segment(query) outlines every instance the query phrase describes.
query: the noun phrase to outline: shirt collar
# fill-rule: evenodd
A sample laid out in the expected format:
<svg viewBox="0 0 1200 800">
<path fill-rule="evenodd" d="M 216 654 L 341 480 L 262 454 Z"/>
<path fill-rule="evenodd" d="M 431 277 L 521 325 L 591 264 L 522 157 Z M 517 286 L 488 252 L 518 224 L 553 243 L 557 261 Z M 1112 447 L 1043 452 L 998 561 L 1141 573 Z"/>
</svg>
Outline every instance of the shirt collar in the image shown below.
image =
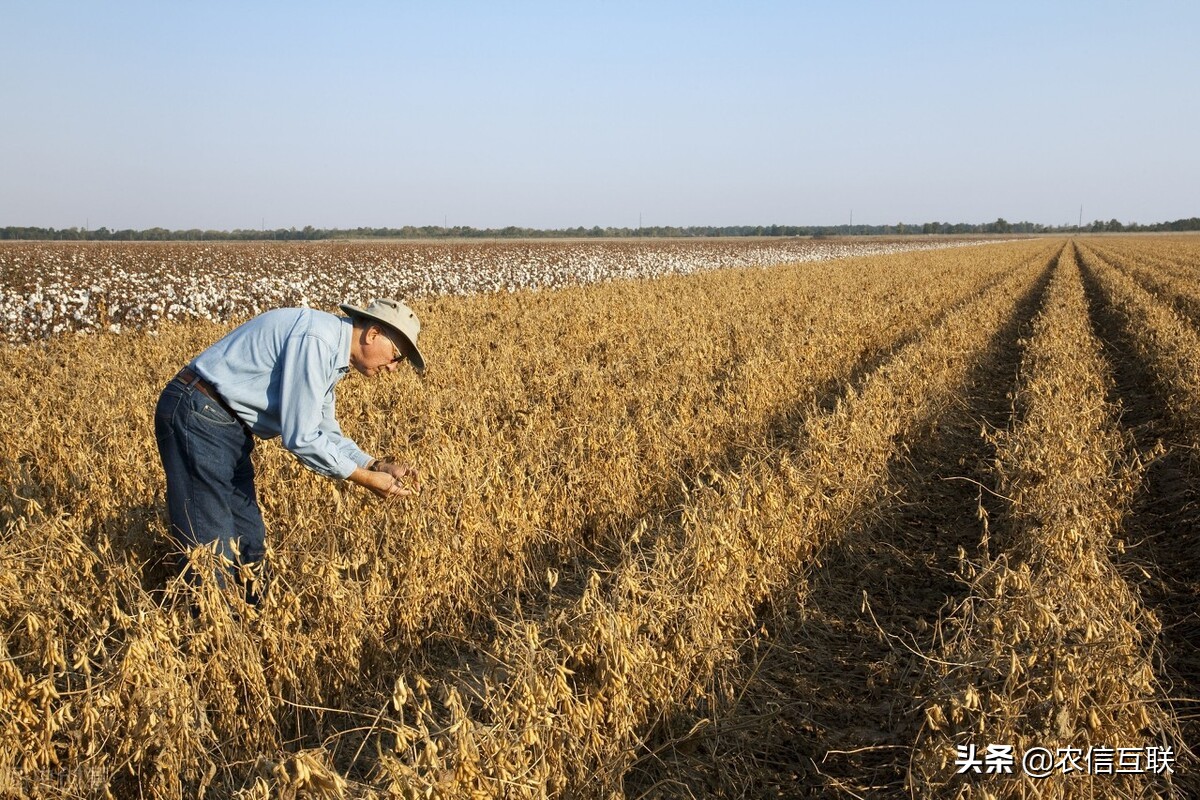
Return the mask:
<svg viewBox="0 0 1200 800">
<path fill-rule="evenodd" d="M 349 372 L 350 366 L 350 351 L 353 333 L 353 319 L 346 317 L 340 317 L 339 319 L 342 324 L 339 329 L 339 350 L 341 354 L 338 364 L 338 371 L 342 376 Z"/>
</svg>

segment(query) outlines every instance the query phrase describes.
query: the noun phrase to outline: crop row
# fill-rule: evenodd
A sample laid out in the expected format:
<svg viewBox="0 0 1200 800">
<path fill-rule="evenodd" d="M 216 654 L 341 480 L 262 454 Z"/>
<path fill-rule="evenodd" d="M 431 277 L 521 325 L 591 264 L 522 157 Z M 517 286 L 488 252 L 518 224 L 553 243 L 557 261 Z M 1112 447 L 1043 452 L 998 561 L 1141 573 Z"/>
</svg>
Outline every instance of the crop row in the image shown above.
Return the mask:
<svg viewBox="0 0 1200 800">
<path fill-rule="evenodd" d="M 1138 283 L 1170 305 L 1177 311 L 1194 322 L 1200 321 L 1200 287 L 1196 279 L 1200 274 L 1177 261 L 1187 254 L 1181 253 L 1173 258 L 1167 255 L 1172 251 L 1143 247 L 1139 249 L 1115 248 L 1110 245 L 1102 248 L 1090 243 L 1090 250 L 1094 255 L 1116 265 Z M 1200 241 L 1191 256 L 1200 263 Z"/>
<path fill-rule="evenodd" d="M 986 745 L 1011 745 L 1017 761 L 1030 748 L 1077 749 L 1080 761 L 1095 748 L 1142 748 L 1181 741 L 1173 721 L 1164 713 L 1153 648 L 1159 627 L 1109 557 L 1122 546 L 1123 525 L 1142 474 L 1108 397 L 1113 382 L 1098 340 L 1091 331 L 1088 307 L 1072 247 L 1065 248 L 1022 359 L 1012 427 L 998 435 L 993 491 L 1006 502 L 978 563 L 970 564 L 970 595 L 949 619 L 947 644 L 929 661 L 933 687 L 926 707 L 927 737 L 917 751 L 913 785 L 918 794 L 993 797 L 1141 797 L 1169 791 L 1170 774 L 1099 775 L 1088 766 L 1075 773 L 1059 770 L 1039 780 L 1018 767 L 1008 774 L 985 774 L 983 768 L 957 771 L 962 752 L 977 748 L 981 765 Z"/>
<path fill-rule="evenodd" d="M 1193 236 L 1172 236 L 1147 239 L 1100 238 L 1083 240 L 1089 249 L 1100 251 L 1124 264 L 1132 262 L 1153 266 L 1160 270 L 1178 275 L 1189 275 L 1195 279 L 1200 269 L 1200 239 Z"/>
<path fill-rule="evenodd" d="M 1096 280 L 1103 302 L 1115 310 L 1129 335 L 1138 358 L 1148 365 L 1157 383 L 1156 388 L 1166 400 L 1176 428 L 1193 447 L 1200 446 L 1200 335 L 1189 321 L 1085 246 L 1081 251 L 1082 264 Z"/>
<path fill-rule="evenodd" d="M 416 417 L 431 420 L 410 452 L 444 491 L 424 499 L 413 516 L 381 517 L 380 526 L 395 524 L 415 532 L 381 561 L 421 572 L 381 576 L 396 589 L 402 611 L 391 613 L 392 632 L 416 636 L 468 613 L 486 613 L 496 594 L 544 584 L 546 568 L 576 567 L 589 554 L 605 551 L 647 512 L 676 506 L 680 489 L 746 451 L 769 449 L 773 432 L 788 424 L 849 375 L 884 355 L 966 297 L 970 297 L 1041 245 L 1028 245 L 1001 258 L 965 262 L 960 254 L 940 253 L 851 261 L 816 275 L 803 268 L 741 274 L 735 284 L 719 276 L 664 284 L 652 299 L 643 287 L 608 287 L 605 292 L 562 292 L 521 313 L 501 314 L 502 323 L 476 340 L 490 355 L 482 365 L 464 348 L 465 361 L 446 365 L 457 374 L 471 374 L 474 396 L 465 402 L 457 389 L 429 398 L 429 411 L 414 409 Z M 285 519 L 304 519 L 309 513 L 284 501 L 273 512 Z M 460 544 L 452 561 L 443 556 L 447 532 Z M 365 396 L 365 407 L 387 404 L 385 398 Z M 361 438 L 383 438 L 387 431 L 375 429 Z M 515 337 L 505 337 L 501 326 L 512 323 Z M 454 415 L 437 420 L 450 407 Z"/>
<path fill-rule="evenodd" d="M 734 267 L 763 267 L 959 246 L 973 242 L 936 243 L 925 240 L 870 242 L 796 240 L 751 241 L 545 242 L 427 244 L 411 243 L 258 243 L 216 244 L 164 243 L 0 243 L 0 341 L 25 342 L 72 331 L 120 331 L 126 328 L 155 328 L 164 322 L 200 319 L 219 322 L 241 319 L 271 307 L 302 305 L 330 308 L 343 301 L 364 302 L 376 296 L 423 297 L 559 287 L 627 278 L 650 278 Z"/>
</svg>

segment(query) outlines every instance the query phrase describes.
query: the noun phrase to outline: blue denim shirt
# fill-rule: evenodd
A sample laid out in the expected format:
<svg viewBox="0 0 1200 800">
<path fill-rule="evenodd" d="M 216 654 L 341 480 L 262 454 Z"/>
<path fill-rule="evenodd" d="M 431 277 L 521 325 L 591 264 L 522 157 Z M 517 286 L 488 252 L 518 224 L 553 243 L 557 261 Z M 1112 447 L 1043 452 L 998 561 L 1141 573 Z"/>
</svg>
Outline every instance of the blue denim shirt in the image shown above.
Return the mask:
<svg viewBox="0 0 1200 800">
<path fill-rule="evenodd" d="M 334 415 L 334 386 L 348 373 L 352 325 L 350 319 L 311 309 L 291 308 L 268 311 L 242 324 L 196 357 L 189 367 L 210 383 L 255 435 L 265 439 L 280 436 L 282 444 L 307 467 L 326 477 L 345 479 L 358 467 L 366 467 L 373 459 L 342 433 Z"/>
</svg>

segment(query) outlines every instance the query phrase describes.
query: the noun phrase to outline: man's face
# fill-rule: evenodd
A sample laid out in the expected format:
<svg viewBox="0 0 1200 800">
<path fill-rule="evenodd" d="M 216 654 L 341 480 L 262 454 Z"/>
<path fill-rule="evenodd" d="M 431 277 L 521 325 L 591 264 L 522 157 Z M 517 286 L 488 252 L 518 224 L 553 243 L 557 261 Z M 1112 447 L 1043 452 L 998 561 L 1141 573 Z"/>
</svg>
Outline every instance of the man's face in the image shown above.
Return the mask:
<svg viewBox="0 0 1200 800">
<path fill-rule="evenodd" d="M 407 342 L 397 334 L 392 333 L 377 325 L 370 325 L 357 336 L 355 341 L 356 347 L 352 347 L 350 361 L 353 368 L 361 374 L 368 377 L 396 371 L 408 357 L 409 351 Z"/>
</svg>

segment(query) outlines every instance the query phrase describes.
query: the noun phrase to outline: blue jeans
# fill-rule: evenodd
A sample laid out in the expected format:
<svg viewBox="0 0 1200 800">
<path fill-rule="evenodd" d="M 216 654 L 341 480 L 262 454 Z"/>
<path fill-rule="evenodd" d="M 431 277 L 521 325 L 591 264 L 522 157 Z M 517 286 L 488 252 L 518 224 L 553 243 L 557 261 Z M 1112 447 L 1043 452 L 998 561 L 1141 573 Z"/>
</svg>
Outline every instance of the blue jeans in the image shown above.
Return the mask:
<svg viewBox="0 0 1200 800">
<path fill-rule="evenodd" d="M 251 457 L 255 442 L 246 427 L 219 404 L 192 385 L 173 378 L 162 391 L 155 410 L 155 435 L 166 478 L 166 494 L 171 535 L 185 553 L 196 546 L 215 546 L 216 552 L 236 565 L 247 564 L 258 566 L 264 555 L 265 529 L 256 495 Z M 257 601 L 256 587 L 246 586 L 247 602 Z M 224 575 L 218 575 L 219 584 L 225 585 Z"/>
</svg>

